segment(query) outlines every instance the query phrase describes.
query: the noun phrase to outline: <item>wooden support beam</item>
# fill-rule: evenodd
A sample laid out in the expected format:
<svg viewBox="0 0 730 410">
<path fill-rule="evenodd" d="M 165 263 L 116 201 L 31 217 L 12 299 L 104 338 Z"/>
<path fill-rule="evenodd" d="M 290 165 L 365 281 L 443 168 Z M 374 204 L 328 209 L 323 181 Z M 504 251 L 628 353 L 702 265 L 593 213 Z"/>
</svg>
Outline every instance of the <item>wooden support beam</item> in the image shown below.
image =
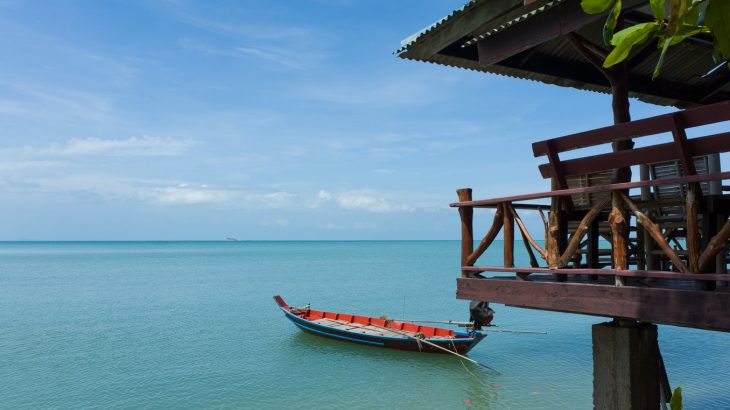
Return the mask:
<svg viewBox="0 0 730 410">
<path fill-rule="evenodd" d="M 584 217 L 579 224 L 576 230 L 572 236 L 564 252 L 560 258 L 557 264 L 559 268 L 566 266 L 577 249 L 579 248 L 580 242 L 583 236 L 589 228 L 592 223 L 597 217 L 605 206 L 609 203 L 610 199 L 607 198 L 596 203 L 593 207 Z"/>
<path fill-rule="evenodd" d="M 548 167 L 550 167 L 554 182 L 554 189 L 567 189 L 568 187 L 567 181 L 565 176 L 559 156 L 556 150 L 552 147 L 552 143 L 548 140 L 547 147 L 547 151 L 546 155 L 549 161 Z"/>
<path fill-rule="evenodd" d="M 507 267 L 514 267 L 514 219 L 512 214 L 508 209 L 510 203 L 502 203 L 503 213 L 503 244 L 504 266 Z"/>
<path fill-rule="evenodd" d="M 546 252 L 543 248 L 539 246 L 529 233 L 526 227 L 511 203 L 506 203 L 508 211 L 509 211 L 517 224 L 521 232 L 523 239 L 527 241 L 540 255 L 542 259 L 546 259 Z"/>
<path fill-rule="evenodd" d="M 524 233 L 521 231 L 523 245 L 525 248 L 529 258 L 531 267 L 535 268 L 539 267 L 539 264 L 536 258 L 532 248 L 528 242 L 527 238 L 526 238 Z M 525 275 L 517 274 L 518 278 L 523 279 L 525 279 L 527 275 Z"/>
<path fill-rule="evenodd" d="M 670 117 L 671 119 L 670 127 L 673 137 L 677 157 L 680 161 L 684 175 L 696 175 L 696 171 L 690 146 L 689 146 L 683 121 L 679 113 Z"/>
<path fill-rule="evenodd" d="M 531 281 L 523 281 L 512 279 L 492 279 L 458 278 L 457 283 L 457 298 L 471 300 L 488 300 L 492 302 L 521 307 L 600 316 L 624 318 L 654 323 L 730 332 L 730 293 L 713 291 L 685 290 L 627 286 Z"/>
<path fill-rule="evenodd" d="M 458 208 L 461 221 L 462 240 L 461 247 L 461 265 L 465 267 L 467 259 L 473 252 L 473 208 L 469 207 Z M 456 190 L 459 202 L 471 201 L 472 197 L 472 190 L 469 188 L 465 188 Z M 462 276 L 466 276 L 466 272 L 462 272 Z"/>
<path fill-rule="evenodd" d="M 614 269 L 621 270 L 628 268 L 628 247 L 627 243 L 628 227 L 628 223 L 624 207 L 622 195 L 620 191 L 613 191 L 611 197 L 612 209 L 609 215 L 608 222 L 611 228 L 611 237 L 613 261 L 613 265 Z M 622 277 L 616 277 L 616 286 L 623 286 L 625 283 Z"/>
<path fill-rule="evenodd" d="M 544 227 L 544 238 L 547 239 L 548 235 L 548 227 L 549 227 L 547 219 L 541 207 L 540 209 L 538 209 L 540 217 Z"/>
<path fill-rule="evenodd" d="M 723 226 L 718 233 L 711 238 L 706 248 L 701 255 L 698 262 L 700 272 L 704 272 L 714 260 L 716 255 L 722 251 L 725 251 L 727 246 L 727 242 L 730 237 L 730 219 Z"/>
<path fill-rule="evenodd" d="M 557 268 L 560 259 L 559 240 L 559 228 L 560 222 L 559 218 L 561 205 L 561 197 L 553 197 L 551 200 L 551 209 L 549 215 L 549 220 L 548 235 L 546 238 L 546 254 L 548 266 L 550 268 Z"/>
<path fill-rule="evenodd" d="M 642 224 L 649 233 L 656 243 L 669 258 L 672 262 L 681 272 L 686 273 L 690 271 L 673 249 L 669 246 L 660 229 L 650 218 L 643 213 L 629 197 L 622 193 L 620 193 L 623 199 L 637 219 L 638 223 Z"/>
<path fill-rule="evenodd" d="M 701 191 L 699 184 L 689 184 L 686 199 L 686 220 L 687 224 L 686 235 L 686 243 L 689 254 L 689 269 L 691 272 L 698 273 L 702 272 L 699 267 L 699 261 L 701 249 L 700 244 L 699 214 L 698 210 Z"/>
<path fill-rule="evenodd" d="M 489 230 L 479 244 L 476 250 L 468 256 L 462 266 L 472 266 L 476 261 L 492 243 L 503 226 L 503 209 L 501 205 L 496 208 L 493 222 Z"/>
</svg>

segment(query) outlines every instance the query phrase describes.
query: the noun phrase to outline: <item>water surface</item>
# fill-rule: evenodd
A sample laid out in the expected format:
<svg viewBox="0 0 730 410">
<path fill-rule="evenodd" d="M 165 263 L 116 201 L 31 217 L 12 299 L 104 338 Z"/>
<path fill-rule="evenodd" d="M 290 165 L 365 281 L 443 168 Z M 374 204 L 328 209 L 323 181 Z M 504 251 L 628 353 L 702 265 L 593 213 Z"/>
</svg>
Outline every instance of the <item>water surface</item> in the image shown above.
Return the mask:
<svg viewBox="0 0 730 410">
<path fill-rule="evenodd" d="M 466 302 L 454 299 L 460 244 L 450 241 L 347 242 L 0 242 L 0 407 L 5 408 L 404 408 L 592 408 L 591 325 L 603 319 L 496 306 L 496 322 L 504 328 L 547 330 L 549 335 L 492 334 L 469 355 L 503 372 L 500 376 L 447 356 L 394 351 L 340 342 L 305 334 L 286 321 L 270 297 L 280 293 L 290 304 L 311 304 L 316 308 L 379 316 L 465 320 L 468 316 Z M 682 385 L 686 408 L 730 408 L 728 394 L 730 339 L 728 334 L 660 326 L 660 341 L 672 385 Z M 498 245 L 488 251 L 501 254 Z M 516 262 L 528 267 L 527 259 Z"/>
</svg>

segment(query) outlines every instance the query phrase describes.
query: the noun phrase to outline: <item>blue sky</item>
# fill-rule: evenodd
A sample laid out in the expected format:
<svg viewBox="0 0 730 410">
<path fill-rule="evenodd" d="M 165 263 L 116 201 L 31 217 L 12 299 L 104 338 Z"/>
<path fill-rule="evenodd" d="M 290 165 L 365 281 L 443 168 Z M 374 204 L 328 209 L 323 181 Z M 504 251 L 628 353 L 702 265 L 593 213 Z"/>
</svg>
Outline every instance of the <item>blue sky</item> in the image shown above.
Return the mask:
<svg viewBox="0 0 730 410">
<path fill-rule="evenodd" d="M 458 215 L 447 204 L 455 200 L 455 188 L 471 186 L 479 198 L 544 190 L 550 185 L 540 177 L 529 146 L 534 141 L 611 124 L 609 96 L 399 59 L 392 54 L 402 40 L 462 5 L 462 1 L 358 1 L 354 0 L 248 1 L 0 1 L 0 240 L 208 239 L 454 239 L 459 237 Z M 634 119 L 671 111 L 631 101 Z M 477 213 L 477 235 L 485 231 L 489 213 Z M 537 217 L 528 213 L 524 219 L 537 228 Z"/>
</svg>

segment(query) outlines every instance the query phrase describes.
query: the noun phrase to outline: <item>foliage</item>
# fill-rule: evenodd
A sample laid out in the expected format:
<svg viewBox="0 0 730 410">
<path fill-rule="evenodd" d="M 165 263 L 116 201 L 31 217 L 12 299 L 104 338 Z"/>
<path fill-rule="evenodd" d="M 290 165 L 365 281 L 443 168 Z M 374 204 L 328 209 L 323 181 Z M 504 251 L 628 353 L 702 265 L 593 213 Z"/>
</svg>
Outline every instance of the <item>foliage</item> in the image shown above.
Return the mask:
<svg viewBox="0 0 730 410">
<path fill-rule="evenodd" d="M 681 387 L 677 387 L 672 394 L 670 401 L 670 409 L 673 410 L 682 410 L 683 406 L 682 401 L 682 391 Z"/>
<path fill-rule="evenodd" d="M 622 5 L 622 0 L 581 0 L 581 6 L 585 12 L 591 14 L 601 13 L 610 9 L 603 31 L 604 42 L 614 47 L 604 61 L 604 67 L 610 67 L 625 60 L 634 46 L 645 43 L 649 38 L 656 38 L 661 53 L 654 71 L 653 79 L 658 76 L 668 49 L 689 37 L 700 34 L 706 34 L 714 36 L 714 50 L 713 55 L 717 63 L 730 61 L 730 0 L 648 0 L 654 17 L 654 21 L 632 25 L 618 32 L 615 31 Z"/>
</svg>

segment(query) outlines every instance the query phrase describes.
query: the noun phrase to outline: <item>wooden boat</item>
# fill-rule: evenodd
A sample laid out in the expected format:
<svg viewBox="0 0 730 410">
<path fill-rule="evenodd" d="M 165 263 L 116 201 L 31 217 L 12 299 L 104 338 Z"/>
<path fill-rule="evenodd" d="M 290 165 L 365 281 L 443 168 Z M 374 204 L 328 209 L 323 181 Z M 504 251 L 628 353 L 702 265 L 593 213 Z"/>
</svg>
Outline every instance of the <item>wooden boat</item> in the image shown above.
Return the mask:
<svg viewBox="0 0 730 410">
<path fill-rule="evenodd" d="M 278 294 L 274 299 L 288 319 L 301 329 L 314 334 L 345 341 L 403 350 L 440 353 L 446 353 L 453 352 L 463 354 L 469 351 L 487 335 L 478 331 L 457 331 L 446 329 L 372 317 L 351 314 L 337 313 L 312 309 L 308 306 L 302 307 L 289 306 Z"/>
</svg>

